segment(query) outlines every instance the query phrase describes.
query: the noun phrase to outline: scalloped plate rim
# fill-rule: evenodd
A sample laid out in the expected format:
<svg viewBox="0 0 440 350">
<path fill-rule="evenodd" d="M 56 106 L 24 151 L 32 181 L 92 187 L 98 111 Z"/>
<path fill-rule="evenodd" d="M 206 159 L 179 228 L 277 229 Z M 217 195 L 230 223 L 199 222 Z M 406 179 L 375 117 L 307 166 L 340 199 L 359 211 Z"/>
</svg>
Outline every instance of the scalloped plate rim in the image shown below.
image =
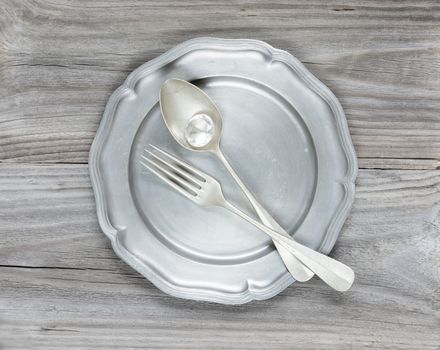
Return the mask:
<svg viewBox="0 0 440 350">
<path fill-rule="evenodd" d="M 206 37 L 201 37 L 185 41 L 153 59 L 143 64 L 130 73 L 122 85 L 113 92 L 108 101 L 95 137 L 90 150 L 89 159 L 89 169 L 92 186 L 95 196 L 97 215 L 100 226 L 105 235 L 111 240 L 112 248 L 119 257 L 134 269 L 140 273 L 162 291 L 175 297 L 227 304 L 242 304 L 255 300 L 262 300 L 270 298 L 278 294 L 295 281 L 288 272 L 274 283 L 264 289 L 254 290 L 248 287 L 245 291 L 238 293 L 226 293 L 207 289 L 191 288 L 174 285 L 158 274 L 151 268 L 131 254 L 119 243 L 117 228 L 113 227 L 108 217 L 108 209 L 105 203 L 102 188 L 102 181 L 98 165 L 101 150 L 109 130 L 107 126 L 113 119 L 115 109 L 122 99 L 131 94 L 135 94 L 134 88 L 139 78 L 145 75 L 145 73 L 161 67 L 169 61 L 177 58 L 193 49 L 202 48 L 206 45 L 214 45 L 218 47 L 228 47 L 232 44 L 242 49 L 246 47 L 263 50 L 271 56 L 273 60 L 279 61 L 285 64 L 297 74 L 304 82 L 328 104 L 336 120 L 339 139 L 347 162 L 347 172 L 344 180 L 339 183 L 344 186 L 345 195 L 329 226 L 327 234 L 319 249 L 323 253 L 328 254 L 334 245 L 351 208 L 354 200 L 355 181 L 357 174 L 357 159 L 351 139 L 345 115 L 339 102 L 331 90 L 319 80 L 296 58 L 286 51 L 275 48 L 265 42 L 253 39 L 225 39 Z"/>
</svg>

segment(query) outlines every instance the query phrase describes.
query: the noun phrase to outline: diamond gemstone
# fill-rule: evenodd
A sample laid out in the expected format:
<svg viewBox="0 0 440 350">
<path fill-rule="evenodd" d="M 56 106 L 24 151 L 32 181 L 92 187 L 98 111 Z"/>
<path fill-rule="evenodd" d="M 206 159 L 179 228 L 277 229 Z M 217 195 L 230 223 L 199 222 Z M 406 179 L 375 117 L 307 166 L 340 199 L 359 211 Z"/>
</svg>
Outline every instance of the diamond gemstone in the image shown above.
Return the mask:
<svg viewBox="0 0 440 350">
<path fill-rule="evenodd" d="M 208 115 L 204 114 L 197 114 L 189 120 L 185 130 L 185 137 L 187 141 L 191 146 L 199 148 L 207 145 L 212 139 L 214 135 L 215 128 L 213 120 Z"/>
</svg>

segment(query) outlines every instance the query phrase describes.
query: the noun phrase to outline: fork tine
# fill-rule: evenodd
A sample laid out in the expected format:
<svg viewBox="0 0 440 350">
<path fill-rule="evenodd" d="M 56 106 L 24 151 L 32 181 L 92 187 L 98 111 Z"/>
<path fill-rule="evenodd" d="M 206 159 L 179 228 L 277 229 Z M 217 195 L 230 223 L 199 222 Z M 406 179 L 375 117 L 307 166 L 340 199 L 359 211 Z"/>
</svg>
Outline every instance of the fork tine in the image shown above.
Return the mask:
<svg viewBox="0 0 440 350">
<path fill-rule="evenodd" d="M 186 181 L 181 177 L 177 175 L 168 169 L 165 163 L 165 166 L 160 164 L 158 161 L 148 158 L 144 156 L 141 156 L 143 159 L 153 166 L 158 169 L 163 173 L 169 178 L 170 178 L 179 185 L 183 187 L 196 195 L 199 188 L 187 181 Z"/>
<path fill-rule="evenodd" d="M 163 159 L 156 154 L 148 150 L 145 150 L 148 154 L 156 159 L 165 165 L 169 167 L 179 174 L 179 176 L 183 177 L 188 181 L 192 183 L 199 189 L 201 189 L 202 183 L 201 181 L 197 179 L 194 175 L 189 173 L 184 169 L 180 167 L 178 167 L 172 163 Z M 140 156 L 144 158 L 144 159 L 147 158 L 142 155 Z"/>
<path fill-rule="evenodd" d="M 174 189 L 189 199 L 194 201 L 195 197 L 196 196 L 191 193 L 190 193 L 184 188 L 169 179 L 169 178 L 153 168 L 141 161 L 139 162 L 151 172 L 157 176 L 166 183 Z"/>
<path fill-rule="evenodd" d="M 169 153 L 161 149 L 154 145 L 150 144 L 149 145 L 149 146 L 171 159 L 178 164 L 183 167 L 187 169 L 193 173 L 197 175 L 205 182 L 208 175 L 204 173 L 198 169 L 172 155 Z M 144 149 L 147 151 L 149 150 Z"/>
</svg>

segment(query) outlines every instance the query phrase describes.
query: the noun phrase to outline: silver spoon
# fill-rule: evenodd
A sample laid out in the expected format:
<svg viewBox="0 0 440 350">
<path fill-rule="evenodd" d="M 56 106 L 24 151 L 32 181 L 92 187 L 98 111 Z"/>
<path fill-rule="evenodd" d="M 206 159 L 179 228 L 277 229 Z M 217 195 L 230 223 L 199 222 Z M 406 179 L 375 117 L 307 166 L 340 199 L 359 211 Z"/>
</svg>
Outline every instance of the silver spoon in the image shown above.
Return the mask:
<svg viewBox="0 0 440 350">
<path fill-rule="evenodd" d="M 207 94 L 194 85 L 186 81 L 178 79 L 170 79 L 163 84 L 160 91 L 160 105 L 163 118 L 168 129 L 178 143 L 189 150 L 210 152 L 216 155 L 221 161 L 247 197 L 263 224 L 285 236 L 291 238 L 288 234 L 262 206 L 244 184 L 228 162 L 220 148 L 220 142 L 222 134 L 222 117 L 217 107 Z M 283 246 L 274 240 L 275 245 L 284 263 L 291 274 L 297 281 L 308 281 L 314 273 L 295 257 Z"/>
</svg>

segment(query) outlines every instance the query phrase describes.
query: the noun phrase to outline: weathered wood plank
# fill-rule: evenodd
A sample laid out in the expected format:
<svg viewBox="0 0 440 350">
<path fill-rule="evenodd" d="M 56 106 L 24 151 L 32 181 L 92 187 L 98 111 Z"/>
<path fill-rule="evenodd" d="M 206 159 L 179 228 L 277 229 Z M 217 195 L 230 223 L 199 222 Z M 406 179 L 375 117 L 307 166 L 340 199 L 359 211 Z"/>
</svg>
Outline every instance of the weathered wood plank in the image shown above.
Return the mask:
<svg viewBox="0 0 440 350">
<path fill-rule="evenodd" d="M 353 267 L 358 276 L 353 289 L 345 294 L 335 293 L 316 278 L 308 283 L 292 286 L 273 299 L 240 306 L 225 306 L 181 300 L 169 297 L 158 290 L 117 258 L 97 225 L 87 168 L 83 165 L 0 164 L 0 344 L 4 349 L 97 348 L 163 348 L 196 349 L 217 348 L 258 349 L 315 348 L 348 349 L 367 347 L 373 349 L 437 349 L 440 343 L 438 331 L 439 303 L 438 259 L 440 228 L 440 170 L 424 171 L 362 170 L 358 176 L 355 206 L 331 255 Z"/>
<path fill-rule="evenodd" d="M 371 158 L 366 157 L 362 158 L 358 158 L 358 164 L 359 168 L 366 169 L 411 169 L 415 170 L 432 169 L 440 169 L 440 160 L 436 159 L 427 159 L 396 158 Z"/>
<path fill-rule="evenodd" d="M 207 1 L 123 1 L 110 0 L 96 2 L 84 1 L 4 0 L 0 6 L 0 161 L 12 162 L 58 162 L 87 163 L 88 151 L 108 97 L 115 88 L 122 83 L 129 71 L 182 41 L 197 36 L 244 37 L 260 39 L 291 52 L 332 89 L 339 98 L 346 112 L 354 144 L 362 166 L 369 168 L 437 168 L 440 157 L 440 65 L 440 7 L 436 1 L 367 1 L 360 3 L 352 1 L 298 1 L 294 2 L 232 1 L 224 4 Z"/>
</svg>

